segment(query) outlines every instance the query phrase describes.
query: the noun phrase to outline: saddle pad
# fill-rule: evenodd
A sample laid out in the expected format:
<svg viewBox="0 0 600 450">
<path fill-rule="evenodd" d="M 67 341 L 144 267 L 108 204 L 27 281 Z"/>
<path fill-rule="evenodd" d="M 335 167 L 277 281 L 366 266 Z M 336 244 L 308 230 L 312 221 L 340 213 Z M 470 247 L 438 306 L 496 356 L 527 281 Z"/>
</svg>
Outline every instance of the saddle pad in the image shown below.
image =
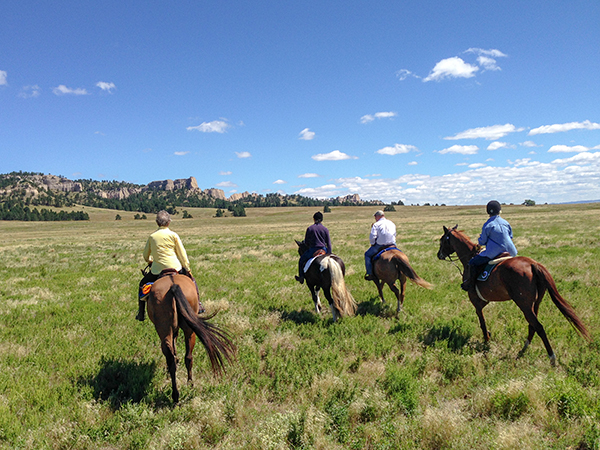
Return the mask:
<svg viewBox="0 0 600 450">
<path fill-rule="evenodd" d="M 140 300 L 145 299 L 148 295 L 154 282 L 148 282 L 150 283 L 145 283 L 142 287 L 139 293 L 139 298 Z"/>
<path fill-rule="evenodd" d="M 304 273 L 308 272 L 310 266 L 316 258 L 323 255 L 318 255 L 308 260 L 303 269 Z M 324 269 L 325 270 L 323 266 L 322 267 L 321 265 L 320 270 L 322 273 Z"/>
<path fill-rule="evenodd" d="M 509 256 L 507 257 L 503 257 L 494 259 L 489 261 L 485 268 L 480 274 L 477 278 L 477 281 L 487 281 L 494 267 L 501 262 L 511 258 L 513 257 Z"/>
<path fill-rule="evenodd" d="M 382 254 L 390 250 L 395 250 L 402 251 L 395 246 L 390 246 L 392 247 L 387 247 L 383 249 L 375 255 L 372 259 L 372 261 L 375 261 L 380 258 Z"/>
</svg>

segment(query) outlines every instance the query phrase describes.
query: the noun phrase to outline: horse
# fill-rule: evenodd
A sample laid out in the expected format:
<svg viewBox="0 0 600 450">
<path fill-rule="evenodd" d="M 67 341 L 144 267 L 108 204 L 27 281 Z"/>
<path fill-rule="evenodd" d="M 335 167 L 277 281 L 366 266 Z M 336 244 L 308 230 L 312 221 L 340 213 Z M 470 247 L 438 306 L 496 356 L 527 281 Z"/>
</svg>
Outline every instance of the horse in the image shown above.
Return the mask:
<svg viewBox="0 0 600 450">
<path fill-rule="evenodd" d="M 387 284 L 397 298 L 397 314 L 401 311 L 405 297 L 405 290 L 407 278 L 416 284 L 427 289 L 432 289 L 433 285 L 420 277 L 416 273 L 409 263 L 409 260 L 405 253 L 395 248 L 384 251 L 374 262 L 373 267 L 373 280 L 377 287 L 381 302 L 385 303 L 383 292 L 384 285 Z M 400 291 L 395 284 L 396 280 L 400 281 Z"/>
<path fill-rule="evenodd" d="M 357 305 L 353 297 L 347 288 L 344 280 L 345 274 L 345 266 L 343 260 L 335 254 L 324 254 L 315 257 L 308 270 L 305 274 L 305 281 L 311 293 L 317 314 L 321 314 L 321 303 L 319 297 L 319 291 L 322 287 L 325 296 L 329 303 L 334 323 L 339 317 L 352 316 L 356 313 Z M 297 241 L 299 255 L 302 255 L 308 248 L 304 241 Z"/>
<path fill-rule="evenodd" d="M 188 276 L 176 274 L 162 277 L 155 281 L 151 288 L 147 302 L 148 316 L 153 323 L 161 341 L 161 349 L 165 357 L 172 384 L 172 400 L 176 405 L 179 400 L 179 393 L 176 380 L 176 367 L 177 363 L 176 344 L 179 329 L 183 330 L 185 338 L 185 363 L 187 370 L 187 380 L 189 385 L 193 385 L 192 373 L 193 357 L 193 351 L 197 336 L 205 348 L 210 361 L 213 373 L 217 375 L 225 371 L 225 360 L 232 362 L 236 349 L 228 332 L 222 328 L 208 321 L 214 314 L 206 318 L 198 316 L 199 306 L 198 292 L 195 283 Z"/>
<path fill-rule="evenodd" d="M 552 277 L 548 270 L 541 264 L 530 258 L 520 256 L 504 259 L 495 265 L 486 282 L 477 281 L 474 288 L 469 290 L 468 296 L 476 311 L 485 342 L 488 342 L 491 336 L 486 326 L 483 309 L 489 302 L 497 302 L 513 300 L 523 313 L 528 323 L 528 335 L 523 348 L 519 353 L 517 358 L 521 357 L 527 349 L 536 333 L 542 340 L 552 365 L 556 365 L 556 356 L 550 344 L 545 331 L 537 316 L 540 304 L 547 290 L 553 302 L 559 310 L 581 336 L 590 343 L 591 339 L 589 332 L 572 307 L 559 293 Z M 457 225 L 450 229 L 443 227 L 444 233 L 440 240 L 440 245 L 437 257 L 441 260 L 452 260 L 449 256 L 455 253 L 466 271 L 470 259 L 477 253 L 480 247 L 469 239 L 462 231 L 457 230 Z"/>
</svg>

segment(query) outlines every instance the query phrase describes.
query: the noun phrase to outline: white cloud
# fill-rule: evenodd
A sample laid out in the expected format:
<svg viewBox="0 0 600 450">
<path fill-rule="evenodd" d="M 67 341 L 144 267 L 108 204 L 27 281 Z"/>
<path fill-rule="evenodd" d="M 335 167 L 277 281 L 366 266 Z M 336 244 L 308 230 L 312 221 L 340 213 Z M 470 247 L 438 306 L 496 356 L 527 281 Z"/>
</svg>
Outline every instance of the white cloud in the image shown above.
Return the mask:
<svg viewBox="0 0 600 450">
<path fill-rule="evenodd" d="M 174 152 L 174 155 L 178 156 L 182 156 L 186 155 L 190 153 L 189 151 L 178 151 Z"/>
<path fill-rule="evenodd" d="M 409 153 L 411 151 L 418 151 L 417 147 L 410 145 L 400 144 L 396 144 L 392 146 L 385 147 L 376 151 L 376 153 L 387 155 L 393 155 Z"/>
<path fill-rule="evenodd" d="M 487 166 L 486 164 L 482 163 L 473 163 L 468 165 L 469 168 L 474 169 L 483 167 Z"/>
<path fill-rule="evenodd" d="M 574 146 L 560 145 L 553 145 L 548 151 L 549 153 L 568 152 L 576 152 L 576 153 L 589 151 L 591 149 L 589 148 L 584 146 L 578 145 Z"/>
<path fill-rule="evenodd" d="M 311 140 L 315 138 L 316 133 L 312 131 L 311 132 L 309 128 L 304 128 L 299 134 L 299 139 L 304 140 Z"/>
<path fill-rule="evenodd" d="M 22 98 L 34 98 L 38 97 L 41 93 L 41 88 L 37 85 L 31 85 L 29 86 L 24 86 L 18 96 Z"/>
<path fill-rule="evenodd" d="M 575 122 L 560 124 L 547 125 L 532 129 L 529 133 L 529 135 L 548 134 L 552 133 L 565 132 L 577 129 L 593 130 L 600 129 L 600 124 L 591 122 L 588 119 L 583 122 Z"/>
<path fill-rule="evenodd" d="M 96 84 L 97 88 L 98 87 L 102 90 L 107 92 L 112 93 L 112 90 L 116 89 L 116 87 L 114 83 L 110 82 L 103 82 L 101 81 Z"/>
<path fill-rule="evenodd" d="M 198 131 L 206 133 L 210 133 L 214 132 L 219 133 L 224 133 L 231 126 L 226 122 L 222 120 L 216 120 L 209 122 L 204 122 L 197 126 L 192 126 L 185 128 L 189 131 Z"/>
<path fill-rule="evenodd" d="M 486 71 L 498 71 L 502 69 L 497 65 L 496 58 L 508 56 L 498 50 L 494 49 L 487 50 L 478 48 L 470 48 L 464 53 L 473 53 L 478 55 L 477 62 L 482 69 Z"/>
<path fill-rule="evenodd" d="M 0 70 L 0 86 L 3 85 L 7 85 L 7 72 L 5 71 Z"/>
<path fill-rule="evenodd" d="M 230 181 L 226 181 L 222 182 L 216 184 L 217 187 L 221 187 L 225 188 L 232 187 L 236 187 L 238 186 L 234 183 Z"/>
<path fill-rule="evenodd" d="M 416 161 L 412 161 L 408 163 L 409 166 L 413 166 L 418 165 L 418 162 Z"/>
<path fill-rule="evenodd" d="M 361 117 L 360 122 L 364 124 L 374 121 L 376 119 L 392 118 L 397 116 L 397 112 L 378 112 L 372 115 L 370 114 L 365 115 Z"/>
<path fill-rule="evenodd" d="M 251 154 L 249 152 L 245 151 L 241 152 L 235 152 L 238 158 L 247 158 L 251 157 Z"/>
<path fill-rule="evenodd" d="M 507 55 L 500 51 L 496 49 L 491 49 L 487 50 L 479 48 L 469 48 L 469 49 L 464 52 L 467 53 L 473 53 L 479 55 L 488 56 L 494 58 L 503 57 L 507 57 Z"/>
<path fill-rule="evenodd" d="M 357 157 L 348 155 L 338 150 L 331 151 L 333 152 L 323 154 L 319 154 L 312 156 L 312 159 L 318 161 L 337 161 L 351 159 L 358 159 Z"/>
<path fill-rule="evenodd" d="M 298 176 L 298 178 L 317 178 L 321 176 L 315 173 L 306 173 Z"/>
<path fill-rule="evenodd" d="M 568 158 L 557 159 L 549 163 L 544 163 L 527 158 L 518 160 L 503 167 L 497 166 L 487 166 L 464 169 L 460 172 L 434 176 L 419 174 L 407 174 L 397 178 L 383 179 L 373 179 L 357 177 L 337 179 L 333 182 L 317 188 L 306 188 L 296 193 L 316 198 L 328 198 L 357 193 L 363 200 L 381 200 L 385 202 L 401 200 L 408 204 L 440 203 L 461 205 L 466 204 L 486 204 L 490 199 L 495 198 L 502 202 L 521 204 L 526 199 L 530 198 L 539 203 L 596 200 L 600 187 L 600 151 L 595 152 L 589 151 L 576 154 Z"/>
<path fill-rule="evenodd" d="M 397 70 L 396 75 L 400 81 L 404 81 L 405 80 L 409 77 L 414 77 L 420 79 L 421 77 L 417 75 L 406 69 L 402 69 L 398 71 Z"/>
<path fill-rule="evenodd" d="M 76 89 L 69 88 L 64 85 L 60 85 L 54 88 L 53 89 L 53 93 L 58 96 L 63 95 L 87 95 L 88 93 L 86 89 L 82 88 L 74 88 Z"/>
<path fill-rule="evenodd" d="M 464 60 L 458 57 L 452 57 L 450 58 L 444 59 L 438 62 L 428 76 L 423 81 L 425 82 L 432 81 L 440 81 L 447 78 L 470 78 L 475 76 L 475 74 L 480 68 L 467 63 Z"/>
<path fill-rule="evenodd" d="M 283 180 L 279 179 L 275 181 L 274 180 L 273 184 L 286 184 L 287 182 Z"/>
<path fill-rule="evenodd" d="M 487 148 L 487 150 L 497 150 L 503 148 L 513 148 L 515 147 L 505 142 L 495 141 L 496 142 L 492 142 Z"/>
<path fill-rule="evenodd" d="M 539 145 L 532 141 L 525 141 L 521 143 L 520 144 L 520 145 L 526 147 L 530 148 L 535 147 L 539 147 L 542 145 Z"/>
<path fill-rule="evenodd" d="M 475 145 L 461 146 L 463 145 L 454 145 L 450 147 L 437 152 L 443 154 L 455 154 L 472 155 L 477 154 L 479 148 Z"/>
<path fill-rule="evenodd" d="M 223 176 L 227 176 L 232 174 L 232 172 L 230 171 L 221 171 L 220 170 L 219 175 Z"/>
<path fill-rule="evenodd" d="M 502 138 L 510 133 L 523 131 L 525 128 L 517 128 L 513 125 L 508 123 L 503 125 L 496 125 L 485 127 L 473 128 L 459 133 L 454 136 L 450 136 L 443 138 L 446 140 L 474 139 L 481 138 L 488 140 L 496 140 Z"/>
</svg>

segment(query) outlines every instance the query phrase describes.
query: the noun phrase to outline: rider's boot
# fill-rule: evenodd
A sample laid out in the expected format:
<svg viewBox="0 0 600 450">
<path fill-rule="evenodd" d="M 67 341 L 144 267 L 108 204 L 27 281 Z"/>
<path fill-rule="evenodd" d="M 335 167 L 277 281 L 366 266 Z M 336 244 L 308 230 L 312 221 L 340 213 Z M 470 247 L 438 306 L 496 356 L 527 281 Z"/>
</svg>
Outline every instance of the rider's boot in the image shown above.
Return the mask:
<svg viewBox="0 0 600 450">
<path fill-rule="evenodd" d="M 468 266 L 465 271 L 464 275 L 463 276 L 463 284 L 462 282 L 461 287 L 464 291 L 468 291 L 474 287 L 476 282 L 477 272 L 473 267 L 469 266 Z"/>
<path fill-rule="evenodd" d="M 139 308 L 136 316 L 136 320 L 140 321 L 144 321 L 145 319 L 145 315 L 146 301 L 139 300 L 138 303 Z"/>
</svg>

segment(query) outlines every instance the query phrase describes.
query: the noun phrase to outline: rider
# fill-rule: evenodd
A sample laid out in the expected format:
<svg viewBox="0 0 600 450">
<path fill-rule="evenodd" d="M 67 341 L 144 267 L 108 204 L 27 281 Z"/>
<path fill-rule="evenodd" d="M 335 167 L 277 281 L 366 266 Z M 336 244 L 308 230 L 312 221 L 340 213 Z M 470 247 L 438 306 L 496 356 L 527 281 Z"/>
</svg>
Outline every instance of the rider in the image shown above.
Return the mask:
<svg viewBox="0 0 600 450">
<path fill-rule="evenodd" d="M 506 220 L 500 217 L 501 206 L 498 201 L 492 200 L 486 205 L 486 210 L 490 217 L 483 226 L 481 234 L 479 238 L 478 243 L 486 246 L 485 250 L 474 256 L 469 262 L 464 274 L 463 283 L 460 285 L 463 290 L 468 291 L 475 286 L 475 281 L 488 262 L 502 253 L 507 252 L 512 256 L 517 256 L 517 250 L 512 240 L 513 235 L 511 226 Z"/>
<path fill-rule="evenodd" d="M 299 274 L 295 278 L 300 284 L 304 284 L 304 266 L 317 250 L 323 249 L 327 253 L 332 253 L 332 245 L 329 230 L 322 224 L 323 218 L 323 214 L 318 210 L 313 216 L 314 224 L 307 228 L 304 241 L 308 248 L 300 257 L 298 268 Z"/>
<path fill-rule="evenodd" d="M 366 271 L 365 280 L 374 280 L 372 272 L 372 257 L 376 255 L 379 251 L 385 247 L 396 244 L 396 227 L 393 222 L 385 218 L 383 211 L 379 210 L 374 213 L 374 217 L 376 221 L 371 228 L 369 239 L 371 246 L 364 254 Z"/>
<path fill-rule="evenodd" d="M 156 222 L 159 228 L 151 234 L 146 243 L 143 255 L 146 262 L 151 265 L 151 269 L 145 274 L 139 285 L 139 309 L 136 319 L 142 322 L 145 318 L 145 307 L 146 301 L 141 299 L 145 296 L 142 291 L 142 287 L 147 283 L 153 282 L 157 280 L 161 272 L 166 269 L 175 269 L 178 273 L 186 275 L 193 279 L 186 251 L 178 234 L 168 228 L 172 219 L 167 211 L 162 210 L 157 213 Z"/>
</svg>

